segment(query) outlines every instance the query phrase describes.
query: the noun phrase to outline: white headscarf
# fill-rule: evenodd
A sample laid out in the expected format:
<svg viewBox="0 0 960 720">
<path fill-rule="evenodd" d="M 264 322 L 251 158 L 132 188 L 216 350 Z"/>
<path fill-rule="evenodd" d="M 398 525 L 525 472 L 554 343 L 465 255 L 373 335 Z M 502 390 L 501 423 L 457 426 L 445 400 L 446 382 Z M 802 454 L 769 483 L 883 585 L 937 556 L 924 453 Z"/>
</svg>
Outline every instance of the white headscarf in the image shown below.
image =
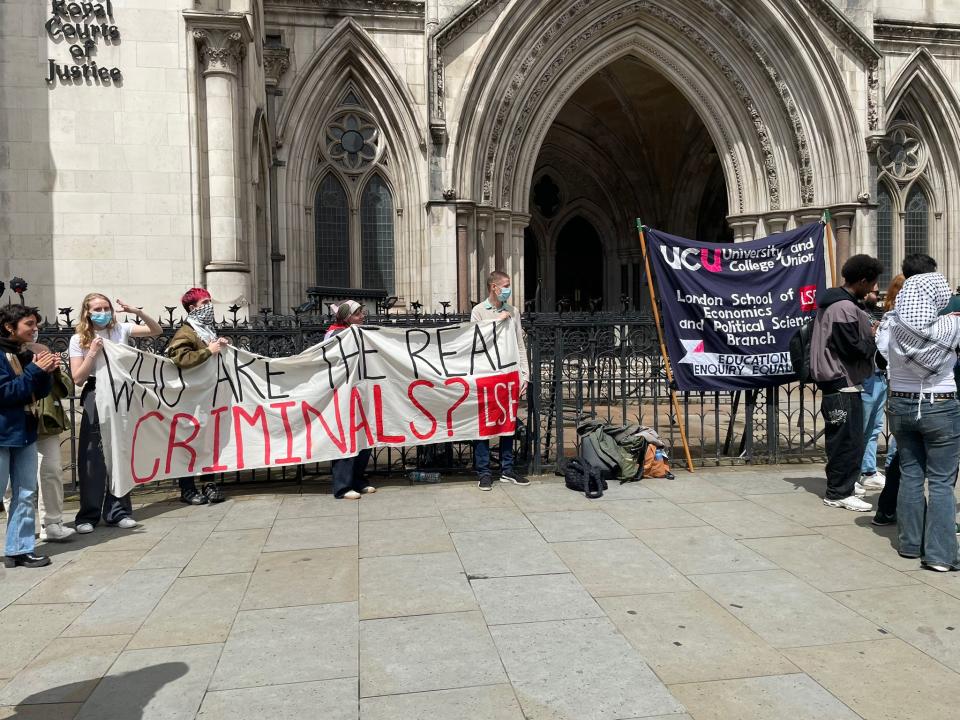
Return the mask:
<svg viewBox="0 0 960 720">
<path fill-rule="evenodd" d="M 941 273 L 924 273 L 908 278 L 897 296 L 891 331 L 895 344 L 890 350 L 902 356 L 905 367 L 923 382 L 931 377 L 946 374 L 957 362 L 957 349 L 960 344 L 960 317 L 950 315 L 940 316 L 940 311 L 948 305 L 952 292 L 946 279 Z"/>
</svg>

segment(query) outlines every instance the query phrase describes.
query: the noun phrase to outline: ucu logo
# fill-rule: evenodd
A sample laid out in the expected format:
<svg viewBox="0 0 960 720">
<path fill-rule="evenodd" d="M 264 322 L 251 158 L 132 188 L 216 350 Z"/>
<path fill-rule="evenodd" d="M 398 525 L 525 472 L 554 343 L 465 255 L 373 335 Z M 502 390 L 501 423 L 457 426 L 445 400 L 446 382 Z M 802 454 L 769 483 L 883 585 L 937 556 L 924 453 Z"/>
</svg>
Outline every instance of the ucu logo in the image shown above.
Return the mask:
<svg viewBox="0 0 960 720">
<path fill-rule="evenodd" d="M 684 269 L 694 271 L 704 268 L 710 272 L 721 272 L 722 250 L 713 250 L 713 261 L 709 260 L 710 249 L 704 248 L 698 249 L 692 248 L 681 249 L 674 247 L 669 248 L 661 244 L 660 249 L 663 256 L 670 267 L 675 270 L 680 270 Z"/>
</svg>

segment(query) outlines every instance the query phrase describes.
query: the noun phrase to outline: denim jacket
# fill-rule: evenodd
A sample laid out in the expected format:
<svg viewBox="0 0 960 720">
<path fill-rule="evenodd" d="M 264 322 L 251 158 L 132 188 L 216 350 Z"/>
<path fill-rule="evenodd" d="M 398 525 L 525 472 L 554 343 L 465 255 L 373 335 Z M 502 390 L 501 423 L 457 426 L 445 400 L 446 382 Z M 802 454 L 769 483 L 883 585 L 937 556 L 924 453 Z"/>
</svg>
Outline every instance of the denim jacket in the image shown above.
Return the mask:
<svg viewBox="0 0 960 720">
<path fill-rule="evenodd" d="M 37 440 L 37 423 L 35 419 L 29 418 L 25 408 L 31 403 L 46 396 L 51 390 L 51 376 L 33 363 L 26 365 L 21 375 L 16 374 L 5 353 L 0 353 L 0 447 L 26 447 Z"/>
</svg>

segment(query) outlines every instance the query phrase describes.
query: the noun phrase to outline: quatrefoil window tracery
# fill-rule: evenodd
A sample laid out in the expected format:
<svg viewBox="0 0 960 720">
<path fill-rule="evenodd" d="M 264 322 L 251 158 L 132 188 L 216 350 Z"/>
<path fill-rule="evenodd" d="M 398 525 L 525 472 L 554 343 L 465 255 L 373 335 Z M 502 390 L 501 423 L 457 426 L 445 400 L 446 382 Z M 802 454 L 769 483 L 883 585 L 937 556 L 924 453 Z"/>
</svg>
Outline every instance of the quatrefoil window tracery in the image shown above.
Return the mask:
<svg viewBox="0 0 960 720">
<path fill-rule="evenodd" d="M 924 169 L 926 162 L 926 150 L 918 129 L 906 122 L 892 126 L 886 138 L 880 145 L 877 151 L 877 161 L 881 168 L 887 173 L 899 181 L 908 181 L 918 176 Z"/>
<path fill-rule="evenodd" d="M 337 114 L 328 122 L 326 132 L 326 154 L 330 160 L 348 172 L 361 172 L 375 162 L 380 148 L 380 132 L 376 125 L 369 119 L 357 112 L 348 111 Z"/>
</svg>

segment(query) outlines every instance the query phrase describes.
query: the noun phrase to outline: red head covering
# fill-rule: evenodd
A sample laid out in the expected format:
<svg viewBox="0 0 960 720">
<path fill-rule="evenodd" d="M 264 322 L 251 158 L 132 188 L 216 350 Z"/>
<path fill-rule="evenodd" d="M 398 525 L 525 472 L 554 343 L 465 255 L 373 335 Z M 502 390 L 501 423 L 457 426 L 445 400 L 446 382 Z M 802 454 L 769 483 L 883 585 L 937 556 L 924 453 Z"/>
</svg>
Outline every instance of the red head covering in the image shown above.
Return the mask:
<svg viewBox="0 0 960 720">
<path fill-rule="evenodd" d="M 181 302 L 185 310 L 189 311 L 189 306 L 194 305 L 205 299 L 211 298 L 211 294 L 206 289 L 200 288 L 192 288 L 185 292 L 181 299 Z"/>
</svg>

